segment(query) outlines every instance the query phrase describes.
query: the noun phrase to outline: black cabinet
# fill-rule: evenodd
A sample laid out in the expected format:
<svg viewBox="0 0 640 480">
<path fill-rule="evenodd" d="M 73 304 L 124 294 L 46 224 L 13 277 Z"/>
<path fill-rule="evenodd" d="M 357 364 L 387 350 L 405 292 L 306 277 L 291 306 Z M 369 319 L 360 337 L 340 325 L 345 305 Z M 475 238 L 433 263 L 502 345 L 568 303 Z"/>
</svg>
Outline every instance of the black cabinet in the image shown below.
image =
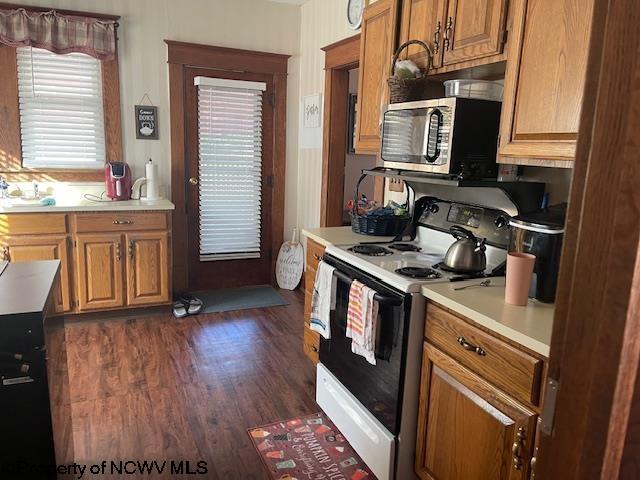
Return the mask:
<svg viewBox="0 0 640 480">
<path fill-rule="evenodd" d="M 55 464 L 73 460 L 73 447 L 65 344 L 63 318 L 48 316 L 54 312 L 53 286 L 58 277 L 59 261 L 10 264 L 0 277 L 0 410 L 3 414 L 1 431 L 3 446 L 0 450 L 0 472 L 8 474 L 8 478 L 56 478 Z"/>
</svg>

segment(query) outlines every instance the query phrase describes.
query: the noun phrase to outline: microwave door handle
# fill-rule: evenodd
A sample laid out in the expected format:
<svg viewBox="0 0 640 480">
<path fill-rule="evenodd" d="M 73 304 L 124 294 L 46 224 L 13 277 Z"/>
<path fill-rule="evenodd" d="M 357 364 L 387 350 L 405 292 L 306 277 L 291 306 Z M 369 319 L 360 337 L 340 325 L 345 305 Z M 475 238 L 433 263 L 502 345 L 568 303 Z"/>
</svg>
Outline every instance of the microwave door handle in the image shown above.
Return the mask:
<svg viewBox="0 0 640 480">
<path fill-rule="evenodd" d="M 440 131 L 442 126 L 443 116 L 442 112 L 436 108 L 429 114 L 429 119 L 427 125 L 427 133 L 425 157 L 429 163 L 434 163 L 439 157 L 441 152 L 439 146 L 440 140 L 439 142 Z M 432 156 L 429 153 L 429 142 L 431 138 L 432 128 L 432 120 L 435 116 L 437 121 L 436 125 L 435 134 L 435 144 L 436 146 Z"/>
</svg>

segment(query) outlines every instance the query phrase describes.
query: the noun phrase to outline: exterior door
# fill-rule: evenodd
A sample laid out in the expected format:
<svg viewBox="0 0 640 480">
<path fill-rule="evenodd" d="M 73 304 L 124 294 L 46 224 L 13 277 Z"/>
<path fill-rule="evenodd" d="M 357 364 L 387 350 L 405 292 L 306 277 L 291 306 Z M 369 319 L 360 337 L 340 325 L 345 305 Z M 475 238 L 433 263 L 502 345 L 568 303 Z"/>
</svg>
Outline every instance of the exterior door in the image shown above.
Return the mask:
<svg viewBox="0 0 640 480">
<path fill-rule="evenodd" d="M 57 291 L 55 295 L 56 303 L 56 312 L 60 313 L 69 311 L 71 307 L 68 253 L 67 242 L 67 236 L 28 236 L 26 237 L 7 237 L 2 239 L 3 257 L 7 260 L 15 262 L 23 262 L 43 260 L 60 260 L 61 265 L 60 272 L 60 282 L 56 284 Z"/>
<path fill-rule="evenodd" d="M 527 478 L 535 431 L 536 414 L 529 410 L 434 347 L 425 342 L 423 353 L 422 377 L 416 451 L 416 472 L 423 480 L 519 480 Z"/>
<path fill-rule="evenodd" d="M 169 301 L 169 294 L 168 253 L 168 232 L 158 233 L 129 233 L 125 236 L 127 248 L 127 305 L 139 305 L 164 303 Z"/>
<path fill-rule="evenodd" d="M 187 68 L 185 102 L 187 149 L 185 172 L 187 204 L 189 290 L 199 290 L 248 285 L 269 284 L 272 280 L 272 232 L 271 221 L 272 213 L 274 130 L 274 88 L 272 75 Z M 226 88 L 223 81 L 232 81 Z M 196 77 L 201 84 L 195 85 Z M 242 84 L 233 81 L 247 82 Z"/>
<path fill-rule="evenodd" d="M 504 32 L 507 9 L 507 0 L 449 0 L 447 15 L 443 26 L 444 36 L 444 66 L 501 53 L 504 45 Z"/>
<path fill-rule="evenodd" d="M 120 234 L 104 234 L 88 235 L 81 234 L 77 235 L 76 245 L 77 257 L 76 256 L 79 311 L 85 311 L 95 309 L 103 309 L 114 308 L 123 306 L 123 269 L 124 253 L 122 247 L 122 239 Z"/>
</svg>

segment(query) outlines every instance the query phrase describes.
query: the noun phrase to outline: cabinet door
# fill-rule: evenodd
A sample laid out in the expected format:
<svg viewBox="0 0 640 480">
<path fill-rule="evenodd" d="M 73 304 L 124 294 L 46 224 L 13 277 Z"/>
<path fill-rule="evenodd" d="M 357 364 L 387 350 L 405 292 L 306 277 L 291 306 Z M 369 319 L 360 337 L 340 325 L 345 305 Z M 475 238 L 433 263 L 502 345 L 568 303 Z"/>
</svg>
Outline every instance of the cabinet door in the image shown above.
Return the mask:
<svg viewBox="0 0 640 480">
<path fill-rule="evenodd" d="M 70 285 L 68 251 L 68 241 L 66 236 L 44 236 L 34 236 L 6 237 L 1 240 L 2 244 L 2 253 L 5 260 L 17 262 L 23 262 L 43 260 L 60 260 L 61 264 L 60 275 L 60 283 L 55 287 L 57 291 L 54 296 L 56 304 L 54 309 L 59 313 L 71 310 Z"/>
<path fill-rule="evenodd" d="M 395 37 L 395 28 L 398 0 L 379 0 L 365 8 L 363 15 L 360 50 L 358 97 L 356 120 L 355 151 L 359 153 L 378 153 L 380 146 L 380 121 L 383 105 L 387 103 L 388 93 L 386 82 L 389 75 Z"/>
<path fill-rule="evenodd" d="M 165 303 L 169 301 L 169 271 L 168 232 L 144 233 L 126 234 L 127 254 L 127 305 L 141 305 Z"/>
<path fill-rule="evenodd" d="M 504 32 L 507 12 L 507 0 L 449 0 L 446 18 L 443 25 L 444 37 L 443 43 L 444 49 L 443 65 L 449 65 L 502 53 L 505 36 Z"/>
<path fill-rule="evenodd" d="M 554 166 L 570 166 L 574 157 L 586 75 L 586 68 L 593 7 L 593 0 L 529 0 L 515 3 L 513 41 L 509 41 L 507 66 L 501 123 L 499 162 Z"/>
<path fill-rule="evenodd" d="M 404 0 L 402 6 L 402 17 L 400 35 L 400 43 L 415 39 L 423 41 L 432 49 L 433 57 L 433 69 L 442 66 L 443 43 L 444 37 L 446 0 Z M 411 45 L 406 50 L 407 56 L 422 67 L 426 66 L 424 49 L 416 45 Z"/>
<path fill-rule="evenodd" d="M 518 480 L 527 478 L 535 428 L 536 414 L 520 404 L 431 345 L 424 344 L 419 417 L 416 450 L 416 472 L 423 480 Z"/>
<path fill-rule="evenodd" d="M 123 258 L 122 239 L 120 234 L 81 235 L 77 235 L 76 245 L 77 257 L 77 278 L 79 309 L 83 311 L 99 309 L 117 308 L 123 306 Z"/>
</svg>

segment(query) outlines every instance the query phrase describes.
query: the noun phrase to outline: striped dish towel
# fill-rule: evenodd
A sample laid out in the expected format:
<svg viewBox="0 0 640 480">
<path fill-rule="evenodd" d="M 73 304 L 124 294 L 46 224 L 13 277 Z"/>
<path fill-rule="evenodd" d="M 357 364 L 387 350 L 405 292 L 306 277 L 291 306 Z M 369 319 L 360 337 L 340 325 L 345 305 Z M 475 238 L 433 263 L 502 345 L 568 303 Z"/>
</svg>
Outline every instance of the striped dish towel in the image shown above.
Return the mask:
<svg viewBox="0 0 640 480">
<path fill-rule="evenodd" d="M 349 302 L 347 316 L 346 338 L 352 338 L 352 352 L 362 356 L 371 364 L 376 365 L 375 354 L 376 324 L 378 312 L 378 303 L 374 298 L 376 292 L 355 279 L 351 285 L 349 293 Z"/>
</svg>

